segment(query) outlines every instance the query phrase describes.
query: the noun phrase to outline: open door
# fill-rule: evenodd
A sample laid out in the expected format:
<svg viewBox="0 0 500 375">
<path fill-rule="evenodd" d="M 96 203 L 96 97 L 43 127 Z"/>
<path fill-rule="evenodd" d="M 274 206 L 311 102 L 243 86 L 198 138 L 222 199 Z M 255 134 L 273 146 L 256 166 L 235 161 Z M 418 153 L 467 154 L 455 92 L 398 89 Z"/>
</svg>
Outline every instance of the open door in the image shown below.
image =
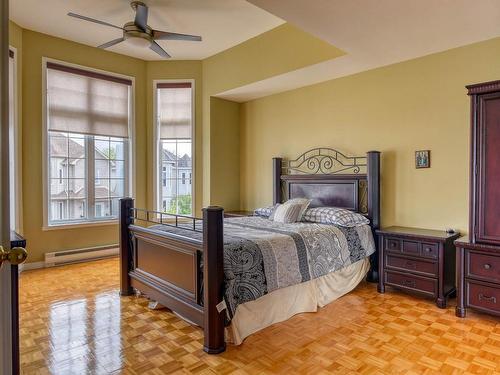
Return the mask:
<svg viewBox="0 0 500 375">
<path fill-rule="evenodd" d="M 18 310 L 17 305 L 17 265 L 25 261 L 27 255 L 26 250 L 22 247 L 11 246 L 10 215 L 10 199 L 9 188 L 10 182 L 9 165 L 9 63 L 8 0 L 0 0 L 0 374 L 19 374 Z"/>
</svg>

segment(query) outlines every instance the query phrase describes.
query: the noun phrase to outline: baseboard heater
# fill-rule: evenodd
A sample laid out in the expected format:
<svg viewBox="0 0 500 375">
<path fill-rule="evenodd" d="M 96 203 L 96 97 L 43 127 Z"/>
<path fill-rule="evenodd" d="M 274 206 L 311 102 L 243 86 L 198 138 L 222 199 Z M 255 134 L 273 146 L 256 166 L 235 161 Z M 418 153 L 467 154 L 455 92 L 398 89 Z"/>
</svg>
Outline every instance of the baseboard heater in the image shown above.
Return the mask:
<svg viewBox="0 0 500 375">
<path fill-rule="evenodd" d="M 109 245 L 107 246 L 97 247 L 62 251 L 47 253 L 45 255 L 45 267 L 51 267 L 66 264 L 82 262 L 116 256 L 119 254 L 119 250 L 118 245 Z"/>
</svg>

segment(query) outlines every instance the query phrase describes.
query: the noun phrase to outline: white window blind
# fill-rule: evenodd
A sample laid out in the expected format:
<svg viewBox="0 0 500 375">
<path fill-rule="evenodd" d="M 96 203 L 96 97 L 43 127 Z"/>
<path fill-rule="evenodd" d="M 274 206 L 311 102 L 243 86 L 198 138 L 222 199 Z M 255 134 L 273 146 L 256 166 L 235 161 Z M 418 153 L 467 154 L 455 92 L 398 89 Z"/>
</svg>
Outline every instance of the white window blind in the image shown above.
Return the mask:
<svg viewBox="0 0 500 375">
<path fill-rule="evenodd" d="M 192 82 L 163 82 L 157 84 L 156 88 L 157 106 L 156 106 L 159 134 L 159 168 L 158 172 L 159 180 L 157 186 L 158 208 L 163 211 L 172 214 L 191 215 L 193 211 L 193 190 L 192 179 L 187 180 L 186 176 L 191 175 L 193 168 L 193 116 L 194 104 L 192 99 L 193 95 Z"/>
<path fill-rule="evenodd" d="M 157 85 L 158 99 L 158 115 L 160 126 L 160 138 L 165 139 L 190 139 L 192 135 L 192 92 L 191 83 L 188 82 L 184 83 L 161 83 Z"/>
<path fill-rule="evenodd" d="M 59 225 L 107 220 L 115 220 L 118 216 L 119 200 L 128 195 L 129 181 L 129 129 L 131 97 L 131 80 L 103 73 L 99 73 L 49 62 L 47 66 L 47 181 L 48 185 L 46 202 L 47 212 L 47 225 Z"/>
<path fill-rule="evenodd" d="M 90 135 L 119 137 L 128 138 L 129 116 L 129 92 L 132 82 L 128 80 L 53 63 L 47 63 L 47 72 L 48 130 Z"/>
</svg>

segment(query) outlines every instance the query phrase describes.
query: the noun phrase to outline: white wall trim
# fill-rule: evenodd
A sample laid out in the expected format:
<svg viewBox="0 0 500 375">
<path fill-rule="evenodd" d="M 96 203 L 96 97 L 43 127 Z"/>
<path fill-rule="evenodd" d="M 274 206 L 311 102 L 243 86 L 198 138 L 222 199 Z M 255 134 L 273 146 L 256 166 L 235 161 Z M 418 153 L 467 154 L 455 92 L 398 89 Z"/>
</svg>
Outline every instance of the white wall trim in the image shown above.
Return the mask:
<svg viewBox="0 0 500 375">
<path fill-rule="evenodd" d="M 43 230 L 53 230 L 73 227 L 93 226 L 94 222 L 99 225 L 110 222 L 97 221 L 77 223 L 77 222 L 61 225 L 49 225 L 48 216 L 48 189 L 50 185 L 49 180 L 48 169 L 49 157 L 47 152 L 48 148 L 48 122 L 47 99 L 47 63 L 51 62 L 96 73 L 100 73 L 130 80 L 132 81 L 130 98 L 129 131 L 128 163 L 128 196 L 135 198 L 136 188 L 136 141 L 135 136 L 136 132 L 135 105 L 135 77 L 122 74 L 89 67 L 60 60 L 49 58 L 44 56 L 42 59 L 42 149 L 43 197 Z"/>
<path fill-rule="evenodd" d="M 196 184 L 196 121 L 195 114 L 196 110 L 195 79 L 160 79 L 156 80 L 153 80 L 152 90 L 153 94 L 153 116 L 152 120 L 153 126 L 153 146 L 152 150 L 153 170 L 153 198 L 154 210 L 162 211 L 162 206 L 160 201 L 159 190 L 160 175 L 159 166 L 160 145 L 159 132 L 159 124 L 157 112 L 157 94 L 156 90 L 157 84 L 166 83 L 191 83 L 192 105 L 191 109 L 192 113 L 191 147 L 192 157 L 192 183 L 191 187 L 192 191 L 192 216 L 195 216 Z"/>
<path fill-rule="evenodd" d="M 14 227 L 16 232 L 22 234 L 23 228 L 22 192 L 22 140 L 20 136 L 19 105 L 18 94 L 19 96 L 18 79 L 19 70 L 18 63 L 18 52 L 17 48 L 9 45 L 9 49 L 14 53 L 13 62 L 14 69 L 13 70 L 13 79 L 14 85 L 13 85 L 14 121 L 13 127 L 14 131 L 14 182 L 13 187 L 15 191 L 15 220 Z"/>
<path fill-rule="evenodd" d="M 18 269 L 19 273 L 30 270 L 45 268 L 45 262 L 43 261 L 39 261 L 41 262 L 35 262 L 25 263 L 18 266 Z"/>
</svg>

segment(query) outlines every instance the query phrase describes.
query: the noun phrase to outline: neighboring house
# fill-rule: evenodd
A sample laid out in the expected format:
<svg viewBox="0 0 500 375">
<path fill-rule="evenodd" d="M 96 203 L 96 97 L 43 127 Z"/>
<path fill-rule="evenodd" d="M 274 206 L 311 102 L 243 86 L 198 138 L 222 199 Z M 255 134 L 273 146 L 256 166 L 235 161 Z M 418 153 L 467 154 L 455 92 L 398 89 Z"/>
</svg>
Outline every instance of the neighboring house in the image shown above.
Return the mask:
<svg viewBox="0 0 500 375">
<path fill-rule="evenodd" d="M 61 137 L 51 137 L 50 146 L 50 174 L 51 178 L 50 189 L 50 206 L 51 220 L 77 220 L 86 218 L 86 209 L 87 199 L 85 175 L 86 162 L 84 146 L 71 138 Z M 116 200 L 122 197 L 122 194 L 116 194 L 117 186 L 109 186 L 110 182 L 109 178 L 117 177 L 116 163 L 100 151 L 96 149 L 95 160 L 95 210 L 94 214 L 96 218 L 103 217 L 116 216 L 118 206 Z"/>
<path fill-rule="evenodd" d="M 186 153 L 176 161 L 175 155 L 168 150 L 162 149 L 162 178 L 161 182 L 162 188 L 162 207 L 164 211 L 168 211 L 172 197 L 179 196 L 191 196 L 192 192 L 192 159 Z"/>
</svg>

